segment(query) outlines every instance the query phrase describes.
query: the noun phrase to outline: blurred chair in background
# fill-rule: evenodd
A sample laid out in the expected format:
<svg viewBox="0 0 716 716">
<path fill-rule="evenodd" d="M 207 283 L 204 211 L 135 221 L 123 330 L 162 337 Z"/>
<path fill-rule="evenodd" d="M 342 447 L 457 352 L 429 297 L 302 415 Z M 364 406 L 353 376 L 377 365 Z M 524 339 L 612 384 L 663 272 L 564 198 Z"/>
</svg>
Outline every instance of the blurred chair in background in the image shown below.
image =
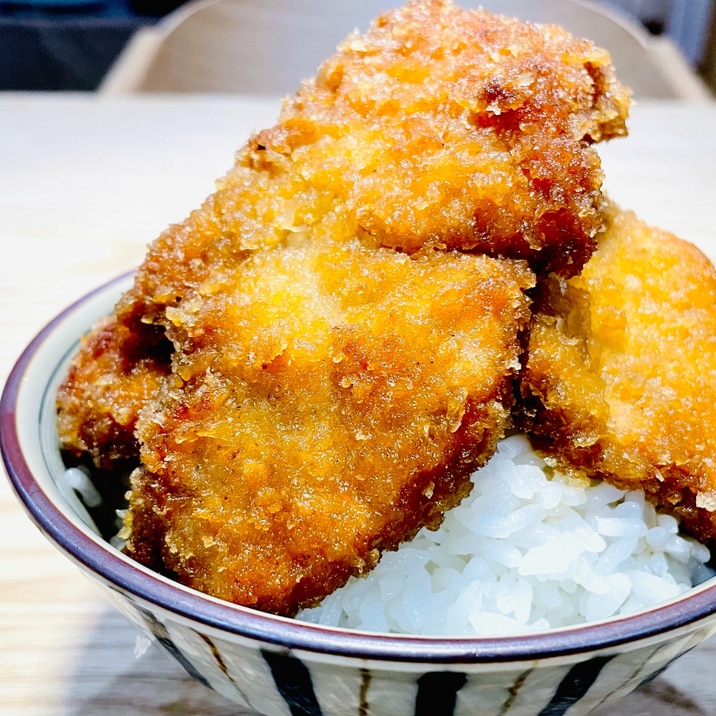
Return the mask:
<svg viewBox="0 0 716 716">
<path fill-rule="evenodd" d="M 711 20 L 706 47 L 706 51 L 702 60 L 701 67 L 702 74 L 714 93 L 716 94 L 716 9 L 715 7 Z"/>
<path fill-rule="evenodd" d="M 399 0 L 192 0 L 158 22 L 137 32 L 108 73 L 99 88 L 104 93 L 163 92 L 237 92 L 256 95 L 283 95 L 293 92 L 301 80 L 313 75 L 320 62 L 333 52 L 338 43 L 353 29 L 364 30 L 376 14 L 399 5 Z M 534 22 L 559 24 L 578 36 L 587 37 L 610 52 L 621 79 L 632 87 L 636 97 L 674 98 L 707 100 L 711 94 L 669 39 L 651 36 L 643 27 L 619 13 L 593 3 L 569 0 L 457 0 L 463 7 L 478 7 Z"/>
<path fill-rule="evenodd" d="M 126 10 L 125 0 L 0 0 L 0 91 L 55 91 L 59 90 L 86 91 L 95 90 L 117 56 L 139 27 L 146 25 L 149 20 L 131 14 Z"/>
</svg>

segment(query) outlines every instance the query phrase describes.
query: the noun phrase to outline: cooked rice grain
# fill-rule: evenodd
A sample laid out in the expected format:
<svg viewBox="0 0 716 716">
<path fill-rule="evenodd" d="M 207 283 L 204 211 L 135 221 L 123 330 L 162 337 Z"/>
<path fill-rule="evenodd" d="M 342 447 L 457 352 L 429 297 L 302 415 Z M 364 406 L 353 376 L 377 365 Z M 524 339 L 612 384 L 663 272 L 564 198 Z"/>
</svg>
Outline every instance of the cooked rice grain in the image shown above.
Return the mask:
<svg viewBox="0 0 716 716">
<path fill-rule="evenodd" d="M 526 437 L 518 435 L 503 440 L 490 463 L 474 475 L 473 493 L 449 513 L 437 531 L 422 530 L 415 539 L 384 555 L 378 566 L 366 577 L 356 578 L 314 608 L 301 611 L 297 618 L 316 623 L 371 631 L 430 635 L 495 636 L 539 631 L 634 613 L 676 596 L 708 576 L 709 549 L 681 535 L 675 518 L 657 513 L 640 492 L 626 492 L 604 482 L 594 483 L 555 472 L 536 455 Z"/>
</svg>

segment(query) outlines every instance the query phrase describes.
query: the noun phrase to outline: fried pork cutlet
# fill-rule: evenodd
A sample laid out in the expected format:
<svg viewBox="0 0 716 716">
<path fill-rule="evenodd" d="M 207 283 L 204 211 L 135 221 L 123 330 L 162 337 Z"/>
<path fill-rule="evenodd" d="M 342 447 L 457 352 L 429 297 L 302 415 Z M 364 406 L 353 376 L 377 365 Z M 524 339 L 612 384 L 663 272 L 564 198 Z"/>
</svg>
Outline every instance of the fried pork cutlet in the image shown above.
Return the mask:
<svg viewBox="0 0 716 716">
<path fill-rule="evenodd" d="M 565 282 L 555 279 L 544 284 L 531 329 L 528 360 L 520 381 L 529 426 L 541 446 L 563 466 L 584 469 L 590 476 L 607 479 L 621 487 L 643 489 L 655 503 L 681 518 L 683 526 L 704 542 L 716 536 L 716 276 L 714 266 L 696 247 L 668 233 L 648 226 L 631 213 L 612 208 L 598 249 L 580 275 Z"/>
<path fill-rule="evenodd" d="M 78 453 L 90 448 L 97 459 L 106 460 L 113 450 L 103 451 L 103 445 L 137 446 L 133 434 L 136 417 L 127 416 L 126 400 L 139 407 L 146 400 L 142 386 L 87 395 L 89 376 L 114 386 L 143 369 L 154 370 L 134 346 L 156 343 L 156 330 L 173 332 L 165 310 L 201 293 L 203 286 L 220 280 L 226 266 L 239 265 L 254 251 L 282 246 L 292 235 L 355 237 L 410 253 L 425 247 L 471 250 L 529 259 L 538 271 L 555 270 L 564 276 L 578 271 L 593 249 L 595 236 L 602 226 L 601 167 L 593 142 L 625 133 L 628 93 L 615 77 L 607 54 L 584 40 L 575 39 L 557 27 L 536 27 L 436 0 L 424 0 L 379 17 L 365 35 L 353 34 L 284 107 L 277 125 L 254 136 L 238 154 L 235 165 L 210 198 L 182 224 L 171 227 L 151 245 L 134 287 L 118 305 L 119 321 L 129 333 L 130 349 L 122 350 L 123 335 L 114 339 L 118 367 L 108 379 L 99 375 L 113 367 L 85 367 L 61 395 L 60 410 L 71 415 L 60 430 L 67 449 Z M 95 361 L 96 351 L 90 348 L 80 360 Z M 89 342 L 107 344 L 106 332 Z"/>
<path fill-rule="evenodd" d="M 321 598 L 426 524 L 436 527 L 443 512 L 467 493 L 469 474 L 489 458 L 506 425 L 522 330 L 529 317 L 524 291 L 534 284 L 534 271 L 573 275 L 588 258 L 602 224 L 601 168 L 593 142 L 623 133 L 629 98 L 603 51 L 554 27 L 538 28 L 436 0 L 422 0 L 378 18 L 366 35 L 352 35 L 283 108 L 276 126 L 252 136 L 213 195 L 183 223 L 171 227 L 152 244 L 130 290 L 121 297 L 107 327 L 96 329 L 81 349 L 58 396 L 60 434 L 65 448 L 105 464 L 136 451 L 142 465 L 134 475 L 125 534 L 128 553 L 154 568 L 173 572 L 183 583 L 239 603 L 288 615 Z M 110 352 L 96 360 L 103 344 Z"/>
<path fill-rule="evenodd" d="M 148 327 L 143 333 L 141 343 L 138 335 L 118 324 L 114 315 L 101 319 L 84 339 L 78 355 L 71 363 L 66 377 L 59 389 L 57 397 L 58 413 L 57 425 L 66 447 L 77 456 L 87 454 L 96 466 L 104 470 L 110 470 L 118 464 L 138 458 L 139 444 L 134 434 L 139 411 L 162 387 L 165 377 L 170 371 L 171 344 L 163 338 L 163 332 Z"/>
<path fill-rule="evenodd" d="M 352 34 L 283 107 L 277 125 L 254 135 L 238 153 L 234 167 L 218 185 L 218 191 L 182 225 L 171 228 L 153 244 L 130 297 L 119 307 L 123 315 L 139 312 L 145 321 L 210 280 L 229 254 L 235 263 L 257 249 L 281 246 L 291 235 L 329 233 L 349 239 L 357 236 L 410 254 L 424 247 L 465 250 L 528 260 L 537 272 L 555 271 L 563 275 L 576 274 L 594 249 L 596 236 L 603 226 L 602 170 L 594 142 L 625 134 L 630 94 L 616 78 L 608 53 L 555 27 L 541 27 L 458 7 L 445 0 L 419 0 L 379 17 L 364 35 Z"/>
<path fill-rule="evenodd" d="M 375 565 L 382 550 L 393 549 L 424 525 L 437 527 L 444 512 L 469 492 L 469 473 L 486 462 L 508 423 L 512 375 L 518 366 L 518 333 L 530 319 L 524 289 L 532 285 L 532 273 L 517 263 L 485 257 L 433 251 L 411 258 L 390 249 L 369 248 L 358 241 L 317 244 L 306 237 L 281 250 L 254 253 L 227 282 L 241 284 L 240 292 L 219 284 L 202 301 L 188 302 L 168 313 L 178 329 L 187 331 L 186 347 L 175 353 L 173 377 L 138 422 L 142 469 L 134 475 L 128 519 L 128 552 L 142 562 L 175 572 L 182 582 L 227 600 L 287 615 L 312 602 Z"/>
</svg>

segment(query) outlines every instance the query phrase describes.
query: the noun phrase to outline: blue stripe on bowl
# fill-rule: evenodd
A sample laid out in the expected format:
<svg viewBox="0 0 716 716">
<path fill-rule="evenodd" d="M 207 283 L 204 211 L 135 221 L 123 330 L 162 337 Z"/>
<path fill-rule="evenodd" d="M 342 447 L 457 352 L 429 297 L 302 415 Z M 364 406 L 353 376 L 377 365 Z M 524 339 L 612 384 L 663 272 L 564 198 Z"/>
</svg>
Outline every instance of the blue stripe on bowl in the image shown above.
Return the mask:
<svg viewBox="0 0 716 716">
<path fill-rule="evenodd" d="M 414 716 L 454 716 L 458 690 L 459 692 L 467 682 L 466 674 L 459 672 L 442 671 L 444 672 L 430 672 L 423 675 L 417 680 L 418 688 L 415 704 Z"/>
<path fill-rule="evenodd" d="M 559 684 L 556 692 L 548 704 L 540 711 L 539 716 L 562 716 L 571 706 L 584 697 L 596 680 L 603 667 L 614 657 L 610 656 L 598 656 L 584 662 L 579 663 L 573 666 Z"/>
<path fill-rule="evenodd" d="M 304 663 L 299 659 L 288 654 L 262 649 L 261 652 L 271 671 L 276 687 L 288 706 L 292 716 L 322 716 L 322 712 L 317 700 L 314 690 L 310 672 Z"/>
</svg>

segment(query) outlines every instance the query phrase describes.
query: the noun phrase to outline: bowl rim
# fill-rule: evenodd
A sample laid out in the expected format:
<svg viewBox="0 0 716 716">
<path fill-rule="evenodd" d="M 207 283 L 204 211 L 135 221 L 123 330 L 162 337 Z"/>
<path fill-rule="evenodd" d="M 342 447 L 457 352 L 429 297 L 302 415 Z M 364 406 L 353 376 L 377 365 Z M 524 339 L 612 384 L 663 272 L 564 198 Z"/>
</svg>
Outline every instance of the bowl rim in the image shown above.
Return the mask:
<svg viewBox="0 0 716 716">
<path fill-rule="evenodd" d="M 514 662 L 566 656 L 610 648 L 662 635 L 666 632 L 692 625 L 713 615 L 716 610 L 716 577 L 673 600 L 636 614 L 570 627 L 528 634 L 481 638 L 402 635 L 357 631 L 323 626 L 266 613 L 220 600 L 174 582 L 133 561 L 97 536 L 93 537 L 68 518 L 37 481 L 24 453 L 18 423 L 18 408 L 26 400 L 27 374 L 34 360 L 48 349 L 48 338 L 62 332 L 63 325 L 79 310 L 101 297 L 119 296 L 121 287 L 132 278 L 134 271 L 120 275 L 85 294 L 54 317 L 38 332 L 18 357 L 6 381 L 0 400 L 0 451 L 7 475 L 17 497 L 34 524 L 56 548 L 105 584 L 187 620 L 200 623 L 214 630 L 294 650 L 366 660 L 449 664 Z M 55 372 L 63 359 L 59 355 L 53 364 Z M 67 336 L 74 344 L 81 336 Z"/>
</svg>

